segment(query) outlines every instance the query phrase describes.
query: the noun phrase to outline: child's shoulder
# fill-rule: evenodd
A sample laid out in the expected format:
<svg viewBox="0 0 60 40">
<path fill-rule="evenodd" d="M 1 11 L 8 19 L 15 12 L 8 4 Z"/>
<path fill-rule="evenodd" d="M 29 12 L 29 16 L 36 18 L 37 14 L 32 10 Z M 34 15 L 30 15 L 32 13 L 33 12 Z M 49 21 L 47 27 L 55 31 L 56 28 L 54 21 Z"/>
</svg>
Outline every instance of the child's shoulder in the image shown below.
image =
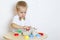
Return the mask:
<svg viewBox="0 0 60 40">
<path fill-rule="evenodd" d="M 14 18 L 18 18 L 20 16 L 16 15 L 14 16 L 12 17 Z"/>
<path fill-rule="evenodd" d="M 18 15 L 14 15 L 13 17 L 20 17 Z"/>
</svg>

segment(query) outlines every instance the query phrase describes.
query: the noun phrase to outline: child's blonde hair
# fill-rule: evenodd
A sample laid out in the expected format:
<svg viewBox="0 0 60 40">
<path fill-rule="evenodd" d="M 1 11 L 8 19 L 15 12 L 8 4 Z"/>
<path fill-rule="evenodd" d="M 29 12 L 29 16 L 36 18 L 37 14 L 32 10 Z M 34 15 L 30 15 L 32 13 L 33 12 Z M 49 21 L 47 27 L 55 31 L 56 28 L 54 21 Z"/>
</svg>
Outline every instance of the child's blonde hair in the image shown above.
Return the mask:
<svg viewBox="0 0 60 40">
<path fill-rule="evenodd" d="M 28 8 L 27 7 L 27 3 L 24 1 L 18 1 L 16 5 L 16 10 L 18 11 L 20 6 Z"/>
</svg>

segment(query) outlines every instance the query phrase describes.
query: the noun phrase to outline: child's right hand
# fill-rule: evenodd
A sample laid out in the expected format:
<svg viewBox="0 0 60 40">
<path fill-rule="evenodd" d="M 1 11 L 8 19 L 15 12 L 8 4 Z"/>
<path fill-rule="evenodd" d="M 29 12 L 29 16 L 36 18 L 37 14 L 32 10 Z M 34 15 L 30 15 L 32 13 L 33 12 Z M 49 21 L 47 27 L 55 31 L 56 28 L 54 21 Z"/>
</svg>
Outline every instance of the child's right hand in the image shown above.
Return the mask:
<svg viewBox="0 0 60 40">
<path fill-rule="evenodd" d="M 29 30 L 32 28 L 29 26 L 24 26 L 24 29 L 28 31 Z"/>
</svg>

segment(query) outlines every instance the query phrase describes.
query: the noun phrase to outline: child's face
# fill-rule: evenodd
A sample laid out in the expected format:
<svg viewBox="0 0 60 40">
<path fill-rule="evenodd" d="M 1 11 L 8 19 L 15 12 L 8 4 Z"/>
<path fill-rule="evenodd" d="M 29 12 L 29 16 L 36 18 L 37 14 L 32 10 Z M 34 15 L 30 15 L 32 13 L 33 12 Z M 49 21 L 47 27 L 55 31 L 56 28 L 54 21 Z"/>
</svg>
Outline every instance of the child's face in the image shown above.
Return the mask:
<svg viewBox="0 0 60 40">
<path fill-rule="evenodd" d="M 18 13 L 19 17 L 24 18 L 25 18 L 27 9 L 26 7 L 19 7 Z"/>
</svg>

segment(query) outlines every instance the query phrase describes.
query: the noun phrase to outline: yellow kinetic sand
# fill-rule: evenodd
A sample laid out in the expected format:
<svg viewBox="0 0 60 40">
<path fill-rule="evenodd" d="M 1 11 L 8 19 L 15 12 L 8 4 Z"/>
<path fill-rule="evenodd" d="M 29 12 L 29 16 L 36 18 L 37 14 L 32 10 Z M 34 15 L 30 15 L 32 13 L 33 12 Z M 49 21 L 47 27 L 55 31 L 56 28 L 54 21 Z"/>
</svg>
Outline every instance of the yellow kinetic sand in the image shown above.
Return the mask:
<svg viewBox="0 0 60 40">
<path fill-rule="evenodd" d="M 29 36 L 25 35 L 24 38 L 25 40 L 29 40 Z"/>
</svg>

